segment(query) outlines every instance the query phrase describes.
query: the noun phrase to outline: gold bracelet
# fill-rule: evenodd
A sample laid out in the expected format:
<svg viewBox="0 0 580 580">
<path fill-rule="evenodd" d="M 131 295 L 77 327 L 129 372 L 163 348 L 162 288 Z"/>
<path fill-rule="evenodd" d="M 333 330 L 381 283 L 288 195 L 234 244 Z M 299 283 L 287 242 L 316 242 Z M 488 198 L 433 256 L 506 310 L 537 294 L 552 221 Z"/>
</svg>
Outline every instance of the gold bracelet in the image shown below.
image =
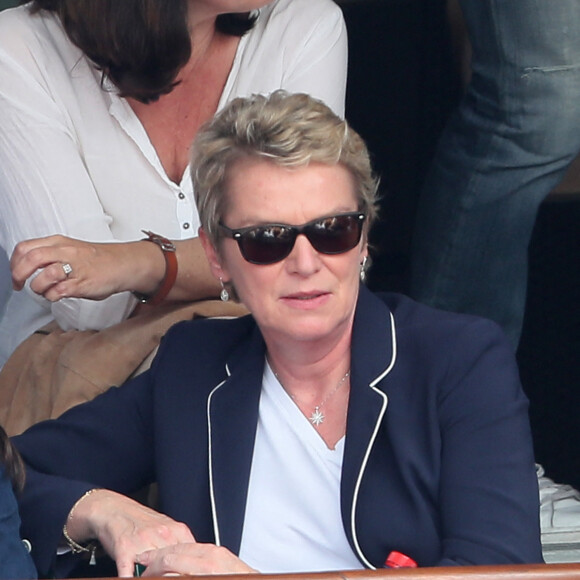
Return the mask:
<svg viewBox="0 0 580 580">
<path fill-rule="evenodd" d="M 69 513 L 66 521 L 63 527 L 62 534 L 73 554 L 86 553 L 90 553 L 90 558 L 89 565 L 96 565 L 96 558 L 95 554 L 97 547 L 97 542 L 90 542 L 86 545 L 83 546 L 71 538 L 68 532 L 67 526 L 67 522 L 71 520 L 76 507 L 81 501 L 98 489 L 96 488 L 89 490 L 75 502 Z"/>
</svg>

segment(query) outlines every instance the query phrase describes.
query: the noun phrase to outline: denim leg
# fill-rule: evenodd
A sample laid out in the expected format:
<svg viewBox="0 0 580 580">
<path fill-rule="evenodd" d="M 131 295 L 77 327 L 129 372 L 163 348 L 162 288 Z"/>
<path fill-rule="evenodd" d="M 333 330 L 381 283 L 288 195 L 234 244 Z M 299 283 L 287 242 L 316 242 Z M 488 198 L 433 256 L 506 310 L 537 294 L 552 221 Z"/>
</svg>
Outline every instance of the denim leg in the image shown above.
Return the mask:
<svg viewBox="0 0 580 580">
<path fill-rule="evenodd" d="M 418 300 L 443 309 L 478 314 L 495 320 L 503 327 L 516 348 L 519 341 L 525 306 L 527 279 L 527 250 L 539 204 L 563 176 L 570 162 L 580 149 L 580 0 L 461 0 L 473 50 L 471 81 L 465 96 L 443 133 L 419 203 L 413 247 L 411 293 Z"/>
</svg>

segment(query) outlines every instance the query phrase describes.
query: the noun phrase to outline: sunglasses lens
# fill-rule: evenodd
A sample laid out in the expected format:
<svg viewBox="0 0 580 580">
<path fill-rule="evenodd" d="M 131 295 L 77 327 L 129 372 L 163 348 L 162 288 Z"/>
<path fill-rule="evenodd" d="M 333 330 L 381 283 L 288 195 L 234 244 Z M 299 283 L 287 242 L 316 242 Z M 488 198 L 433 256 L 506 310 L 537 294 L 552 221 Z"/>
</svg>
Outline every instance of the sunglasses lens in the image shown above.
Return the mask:
<svg viewBox="0 0 580 580">
<path fill-rule="evenodd" d="M 291 251 L 296 237 L 295 233 L 292 228 L 278 225 L 270 225 L 272 226 L 256 227 L 246 231 L 238 240 L 240 249 L 244 259 L 252 263 L 263 265 L 275 263 L 287 257 Z"/>
<path fill-rule="evenodd" d="M 253 264 L 266 265 L 278 262 L 286 258 L 290 253 L 299 234 L 304 234 L 316 251 L 326 254 L 338 254 L 346 252 L 354 248 L 360 241 L 365 214 L 353 213 L 326 217 L 301 226 L 289 226 L 274 224 L 246 228 L 236 231 L 223 226 L 237 242 L 244 259 Z"/>
<path fill-rule="evenodd" d="M 313 246 L 317 251 L 327 254 L 339 254 L 353 249 L 358 243 L 361 236 L 363 220 L 357 215 L 339 215 L 325 218 L 309 226 L 305 233 Z"/>
</svg>

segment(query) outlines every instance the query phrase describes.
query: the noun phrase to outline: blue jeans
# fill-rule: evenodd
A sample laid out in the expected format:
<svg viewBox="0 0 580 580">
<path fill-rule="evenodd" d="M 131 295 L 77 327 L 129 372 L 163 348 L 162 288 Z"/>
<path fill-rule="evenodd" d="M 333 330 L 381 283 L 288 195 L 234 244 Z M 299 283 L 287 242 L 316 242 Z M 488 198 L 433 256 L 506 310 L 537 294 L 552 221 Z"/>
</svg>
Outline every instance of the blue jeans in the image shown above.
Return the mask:
<svg viewBox="0 0 580 580">
<path fill-rule="evenodd" d="M 501 325 L 516 347 L 519 341 L 525 307 L 527 280 L 527 250 L 538 208 L 543 199 L 562 178 L 570 162 L 580 149 L 580 0 L 460 0 L 473 49 L 472 77 L 465 96 L 443 133 L 419 203 L 412 257 L 411 295 L 418 300 L 448 310 L 478 314 L 493 319 Z"/>
</svg>

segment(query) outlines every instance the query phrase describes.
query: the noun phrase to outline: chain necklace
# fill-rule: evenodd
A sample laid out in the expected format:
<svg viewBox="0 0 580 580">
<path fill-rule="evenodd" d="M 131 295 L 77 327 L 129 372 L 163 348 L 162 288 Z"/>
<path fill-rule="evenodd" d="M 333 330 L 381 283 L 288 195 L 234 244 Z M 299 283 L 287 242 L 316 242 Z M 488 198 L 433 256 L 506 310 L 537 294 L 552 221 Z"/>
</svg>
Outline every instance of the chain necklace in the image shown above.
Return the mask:
<svg viewBox="0 0 580 580">
<path fill-rule="evenodd" d="M 326 417 L 321 409 L 325 404 L 340 388 L 350 376 L 350 369 L 340 380 L 334 389 L 326 395 L 320 403 L 314 407 L 314 409 L 310 417 L 307 419 L 316 427 L 323 423 Z M 296 403 L 299 402 L 295 395 L 288 392 L 285 388 L 276 372 L 273 373 L 283 388 Z"/>
</svg>

